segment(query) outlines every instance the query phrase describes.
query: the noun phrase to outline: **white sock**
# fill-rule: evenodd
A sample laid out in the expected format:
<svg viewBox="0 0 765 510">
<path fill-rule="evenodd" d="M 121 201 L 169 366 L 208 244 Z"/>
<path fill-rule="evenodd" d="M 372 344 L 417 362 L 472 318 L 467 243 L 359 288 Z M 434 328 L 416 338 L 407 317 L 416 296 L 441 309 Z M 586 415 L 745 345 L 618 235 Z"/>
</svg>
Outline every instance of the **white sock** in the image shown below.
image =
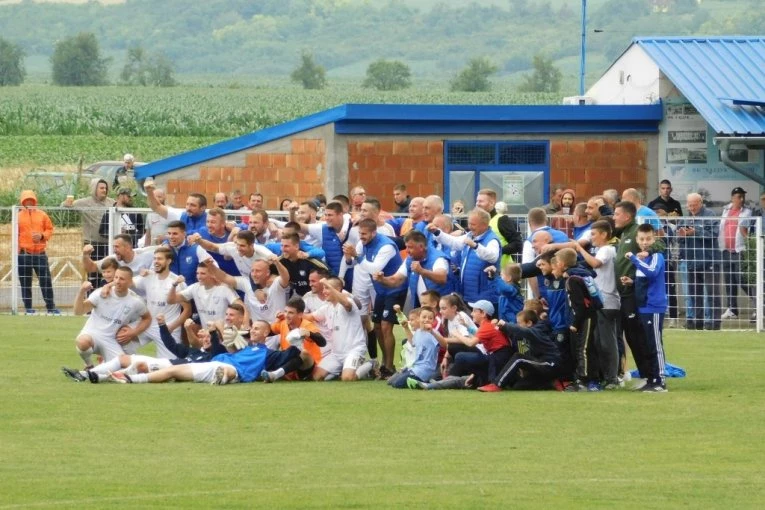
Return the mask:
<svg viewBox="0 0 765 510">
<path fill-rule="evenodd" d="M 130 378 L 131 379 L 133 383 L 149 383 L 148 376 L 148 374 L 134 374 L 136 375 L 131 375 Z"/>
<path fill-rule="evenodd" d="M 285 372 L 283 368 L 279 368 L 276 370 L 269 373 L 273 376 L 274 381 L 275 380 L 280 379 L 285 376 Z"/>
<path fill-rule="evenodd" d="M 356 375 L 358 379 L 367 379 L 370 373 L 375 365 L 375 360 L 371 360 L 364 363 L 356 369 Z"/>
<path fill-rule="evenodd" d="M 84 351 L 77 348 L 77 351 L 79 355 L 83 360 L 86 366 L 92 366 L 92 360 L 93 350 L 92 348 L 88 348 L 88 349 Z"/>
<path fill-rule="evenodd" d="M 104 382 L 109 380 L 109 374 L 107 373 L 97 373 L 97 375 L 99 382 Z"/>
<path fill-rule="evenodd" d="M 97 374 L 102 375 L 107 375 L 112 372 L 116 372 L 122 368 L 119 357 L 116 357 L 109 361 L 100 364 L 94 367 L 91 371 Z"/>
</svg>

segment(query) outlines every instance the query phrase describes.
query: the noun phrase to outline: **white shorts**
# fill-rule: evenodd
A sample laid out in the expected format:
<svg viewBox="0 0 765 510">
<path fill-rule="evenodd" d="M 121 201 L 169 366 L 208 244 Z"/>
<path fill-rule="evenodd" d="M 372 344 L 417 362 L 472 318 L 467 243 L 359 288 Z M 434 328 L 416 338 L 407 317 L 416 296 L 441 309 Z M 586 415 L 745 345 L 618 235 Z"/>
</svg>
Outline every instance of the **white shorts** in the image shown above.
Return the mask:
<svg viewBox="0 0 765 510">
<path fill-rule="evenodd" d="M 344 356 L 334 353 L 330 353 L 322 357 L 322 359 L 318 366 L 326 372 L 337 376 L 341 375 L 341 372 L 347 370 L 354 370 L 354 371 L 366 361 L 365 353 L 366 351 L 366 346 L 363 350 L 355 351 Z"/>
<path fill-rule="evenodd" d="M 207 383 L 209 384 L 213 382 L 215 374 L 217 368 L 222 367 L 229 367 L 234 368 L 233 366 L 217 361 L 210 361 L 212 362 L 196 363 L 191 363 L 187 365 L 191 367 L 194 382 L 203 383 Z M 229 380 L 227 384 L 230 384 L 238 382 L 238 374 L 233 380 Z"/>
<path fill-rule="evenodd" d="M 139 341 L 142 346 L 154 341 L 156 348 L 156 357 L 166 359 L 175 359 L 178 357 L 170 351 L 164 344 L 161 338 L 159 328 L 156 324 L 152 324 L 146 331 L 139 336 Z M 175 329 L 172 333 L 173 338 L 176 340 L 176 343 L 181 343 L 181 327 Z"/>
<path fill-rule="evenodd" d="M 371 315 L 371 311 L 370 311 L 376 295 L 371 279 L 367 273 L 362 271 L 354 271 L 354 277 L 352 287 L 352 293 L 357 302 L 360 306 L 361 315 L 366 316 Z"/>
<path fill-rule="evenodd" d="M 172 363 L 167 359 L 156 358 L 143 355 L 131 355 L 131 365 L 122 371 L 129 375 L 139 374 L 139 372 L 137 368 L 139 364 L 144 364 L 150 373 L 164 368 L 172 367 Z"/>
</svg>

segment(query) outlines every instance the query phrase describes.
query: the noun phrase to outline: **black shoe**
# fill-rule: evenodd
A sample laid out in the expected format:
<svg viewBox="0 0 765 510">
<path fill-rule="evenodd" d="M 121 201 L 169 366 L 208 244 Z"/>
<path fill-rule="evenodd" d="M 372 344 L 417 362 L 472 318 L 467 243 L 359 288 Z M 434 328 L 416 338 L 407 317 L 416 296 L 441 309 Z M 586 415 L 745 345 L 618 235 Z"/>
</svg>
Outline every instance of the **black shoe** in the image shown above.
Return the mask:
<svg viewBox="0 0 765 510">
<path fill-rule="evenodd" d="M 391 376 L 395 374 L 395 367 L 393 371 L 384 366 L 381 366 L 379 370 L 379 376 L 376 378 L 379 380 L 388 380 Z"/>
<path fill-rule="evenodd" d="M 88 378 L 91 383 L 96 384 L 100 382 L 98 375 L 94 372 L 90 370 L 87 370 L 86 373 Z"/>
<path fill-rule="evenodd" d="M 659 393 L 668 391 L 665 385 L 659 383 L 651 384 L 649 383 L 642 387 L 639 391 L 649 393 Z"/>
<path fill-rule="evenodd" d="M 66 367 L 62 367 L 61 369 L 64 375 L 71 380 L 75 382 L 83 382 L 88 379 L 78 371 L 73 369 L 70 369 Z"/>
<path fill-rule="evenodd" d="M 587 392 L 588 390 L 587 385 L 586 385 L 580 381 L 575 381 L 575 382 L 565 387 L 564 392 Z"/>
</svg>

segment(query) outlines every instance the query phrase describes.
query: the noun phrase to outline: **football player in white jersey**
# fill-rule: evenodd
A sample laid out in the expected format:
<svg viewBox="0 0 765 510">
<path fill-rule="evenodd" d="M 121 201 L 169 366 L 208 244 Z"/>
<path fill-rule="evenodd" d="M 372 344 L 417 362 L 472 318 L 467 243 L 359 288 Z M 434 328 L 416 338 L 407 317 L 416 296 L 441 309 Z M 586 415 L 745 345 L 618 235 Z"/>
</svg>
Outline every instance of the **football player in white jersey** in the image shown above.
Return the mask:
<svg viewBox="0 0 765 510">
<path fill-rule="evenodd" d="M 201 325 L 209 322 L 224 321 L 227 307 L 232 303 L 241 301 L 236 294 L 228 286 L 219 284 L 208 267 L 213 262 L 211 258 L 208 262 L 198 264 L 196 272 L 197 282 L 178 293 L 177 288 L 184 280 L 184 276 L 177 276 L 171 287 L 167 299 L 168 304 L 194 301 Z M 196 338 L 189 338 L 189 342 L 196 345 Z"/>
<path fill-rule="evenodd" d="M 311 314 L 312 319 L 319 324 L 329 325 L 332 335 L 327 339 L 332 351 L 323 357 L 313 374 L 314 380 L 323 380 L 329 375 L 340 376 L 343 381 L 353 381 L 358 379 L 357 371 L 365 362 L 366 345 L 367 337 L 362 321 L 362 315 L 352 296 L 343 292 L 343 282 L 339 278 L 333 277 L 321 281 L 328 304 Z"/>
<path fill-rule="evenodd" d="M 191 316 L 191 306 L 189 302 L 184 302 L 172 304 L 168 303 L 167 298 L 171 288 L 177 277 L 169 268 L 175 253 L 168 247 L 161 246 L 154 253 L 153 272 L 149 272 L 144 276 L 138 276 L 133 280 L 135 288 L 140 294 L 145 296 L 148 309 L 153 319 L 150 327 L 139 338 L 142 345 L 152 341 L 156 344 L 156 357 L 161 358 L 174 359 L 176 356 L 166 348 L 161 338 L 158 324 L 156 319 L 158 315 L 162 315 L 169 330 L 177 342 L 181 342 L 182 326 L 185 320 Z M 180 284 L 176 291 L 185 290 L 185 284 Z"/>
<path fill-rule="evenodd" d="M 141 269 L 150 269 L 153 264 L 153 252 L 157 246 L 133 249 L 132 238 L 126 234 L 119 234 L 114 237 L 112 245 L 114 256 L 120 265 L 130 267 L 134 274 L 138 274 Z M 93 245 L 87 244 L 82 248 L 82 260 L 84 268 L 87 272 L 100 272 L 102 264 L 106 258 L 94 262 L 91 258 L 91 254 L 94 250 Z"/>
<path fill-rule="evenodd" d="M 76 340 L 76 347 L 86 366 L 92 366 L 92 356 L 94 352 L 102 356 L 106 362 L 124 353 L 133 354 L 139 345 L 133 339 L 144 332 L 151 325 L 151 316 L 143 300 L 131 291 L 133 272 L 129 267 L 122 266 L 115 271 L 112 291 L 104 298 L 101 292 L 94 292 L 85 300 L 85 293 L 93 288 L 89 282 L 83 283 L 76 298 L 77 311 L 91 314 Z M 135 322 L 136 326 L 129 326 Z"/>
<path fill-rule="evenodd" d="M 265 247 L 255 243 L 255 235 L 249 231 L 239 231 L 234 238 L 234 242 L 219 244 L 214 243 L 202 238 L 197 233 L 193 236 L 189 236 L 189 240 L 195 242 L 207 251 L 220 253 L 226 257 L 233 259 L 242 276 L 247 277 L 250 273 L 252 265 L 256 260 L 266 260 L 270 259 L 273 253 Z"/>
</svg>

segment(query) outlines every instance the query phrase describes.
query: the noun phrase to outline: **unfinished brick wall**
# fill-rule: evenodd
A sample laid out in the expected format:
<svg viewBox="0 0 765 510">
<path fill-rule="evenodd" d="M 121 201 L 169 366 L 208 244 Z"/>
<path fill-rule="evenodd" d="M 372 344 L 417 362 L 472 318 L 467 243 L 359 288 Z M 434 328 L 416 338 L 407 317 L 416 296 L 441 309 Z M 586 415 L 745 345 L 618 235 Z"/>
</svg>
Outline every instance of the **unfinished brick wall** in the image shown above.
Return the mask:
<svg viewBox="0 0 765 510">
<path fill-rule="evenodd" d="M 323 139 L 308 139 L 296 138 L 291 140 L 291 149 L 289 153 L 260 153 L 253 149 L 246 153 L 244 167 L 201 166 L 199 180 L 170 179 L 166 185 L 167 204 L 173 204 L 177 207 L 183 207 L 187 194 L 193 192 L 203 193 L 211 204 L 216 192 L 223 192 L 229 194 L 237 188 L 246 196 L 256 192 L 262 193 L 264 197 L 264 205 L 266 209 L 277 209 L 282 199 L 287 198 L 302 201 L 324 192 L 323 175 L 326 170 L 326 147 Z M 321 175 L 316 169 L 320 163 L 323 169 Z"/>
<path fill-rule="evenodd" d="M 392 194 L 394 185 L 401 183 L 406 184 L 408 195 L 413 196 L 426 196 L 432 194 L 443 195 L 443 142 L 439 140 L 424 140 L 410 141 L 402 140 L 400 141 L 349 141 L 347 145 L 348 153 L 349 178 L 348 183 L 350 189 L 358 185 L 364 186 L 368 196 L 376 197 L 381 201 L 383 208 L 390 210 L 394 207 Z"/>
<path fill-rule="evenodd" d="M 642 191 L 646 191 L 647 177 L 647 144 L 645 139 L 623 140 L 576 139 L 565 141 L 551 141 L 551 156 L 550 181 L 551 185 L 561 184 L 574 190 L 578 200 L 602 193 L 606 189 L 613 188 L 620 191 L 632 187 Z"/>
</svg>

